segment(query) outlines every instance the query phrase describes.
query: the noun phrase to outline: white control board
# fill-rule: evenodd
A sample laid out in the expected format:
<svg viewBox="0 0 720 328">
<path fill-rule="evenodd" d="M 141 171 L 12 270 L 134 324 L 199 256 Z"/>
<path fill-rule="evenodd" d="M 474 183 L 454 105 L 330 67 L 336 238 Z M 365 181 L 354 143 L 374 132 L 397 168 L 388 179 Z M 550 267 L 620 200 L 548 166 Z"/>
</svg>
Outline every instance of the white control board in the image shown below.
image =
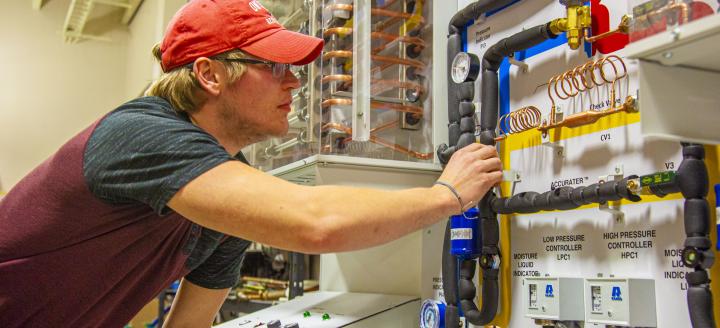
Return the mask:
<svg viewBox="0 0 720 328">
<path fill-rule="evenodd" d="M 664 327 L 690 327 L 686 298 L 687 284 L 679 253 L 685 240 L 682 195 L 675 194 L 664 197 L 646 196 L 638 204 L 625 201 L 583 206 L 575 210 L 543 212 L 535 214 L 505 216 L 500 220 L 510 229 L 509 256 L 502 259 L 510 264 L 502 270 L 501 279 L 511 278 L 510 315 L 501 324 L 507 322 L 509 327 L 534 327 L 540 305 L 528 312 L 529 301 L 540 302 L 544 297 L 544 285 L 538 283 L 536 299 L 529 295 L 528 283 L 546 276 L 585 279 L 615 276 L 644 285 L 648 292 L 631 294 L 645 304 L 652 305 L 652 320 L 635 321 L 628 315 L 621 320 L 603 320 L 590 316 L 585 318 L 586 327 L 602 327 L 606 324 Z M 588 186 L 603 180 L 677 170 L 682 159 L 680 142 L 670 141 L 647 141 L 642 138 L 639 122 L 642 112 L 627 113 L 621 112 L 604 117 L 592 123 L 571 128 L 554 129 L 548 137 L 535 130 L 514 133 L 498 143 L 505 170 L 511 170 L 519 176 L 519 181 L 505 183 L 503 197 L 527 191 L 542 193 L 560 187 Z M 535 106 L 541 113 L 540 119 L 549 119 L 553 104 L 564 117 L 586 111 L 602 111 L 621 103 L 629 97 L 642 102 L 638 89 L 638 61 L 624 57 L 622 49 L 604 54 L 590 44 L 574 51 L 559 37 L 514 55 L 521 64 L 512 64 L 506 59 L 498 71 L 500 82 L 500 110 L 515 111 L 527 106 Z M 565 8 L 557 1 L 520 1 L 500 11 L 477 20 L 466 32 L 467 51 L 482 57 L 487 49 L 505 37 L 565 15 Z M 549 81 L 554 77 L 586 63 L 614 55 L 617 69 L 623 66 L 627 76 L 564 99 L 548 89 Z M 600 3 L 609 10 L 609 25 L 614 28 L 629 9 L 628 1 L 592 1 L 593 5 Z M 612 289 L 599 288 L 604 297 L 612 297 Z M 590 298 L 593 288 L 586 286 L 584 298 Z M 645 309 L 633 309 L 634 303 L 625 308 L 628 313 Z M 479 81 L 475 99 L 480 100 Z M 612 75 L 607 64 L 605 74 Z M 582 296 L 575 301 L 584 303 Z"/>
</svg>

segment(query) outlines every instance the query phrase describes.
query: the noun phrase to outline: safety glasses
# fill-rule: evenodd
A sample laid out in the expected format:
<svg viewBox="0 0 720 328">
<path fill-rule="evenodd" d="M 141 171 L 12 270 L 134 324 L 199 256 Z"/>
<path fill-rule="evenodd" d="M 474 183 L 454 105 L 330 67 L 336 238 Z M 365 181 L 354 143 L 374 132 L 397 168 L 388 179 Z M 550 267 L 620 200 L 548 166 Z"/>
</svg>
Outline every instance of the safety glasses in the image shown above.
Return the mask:
<svg viewBox="0 0 720 328">
<path fill-rule="evenodd" d="M 245 58 L 225 58 L 221 61 L 238 62 L 250 64 L 262 64 L 271 69 L 272 69 L 273 77 L 277 79 L 281 79 L 285 77 L 286 71 L 288 71 L 291 64 L 286 64 L 267 61 L 257 59 Z"/>
</svg>

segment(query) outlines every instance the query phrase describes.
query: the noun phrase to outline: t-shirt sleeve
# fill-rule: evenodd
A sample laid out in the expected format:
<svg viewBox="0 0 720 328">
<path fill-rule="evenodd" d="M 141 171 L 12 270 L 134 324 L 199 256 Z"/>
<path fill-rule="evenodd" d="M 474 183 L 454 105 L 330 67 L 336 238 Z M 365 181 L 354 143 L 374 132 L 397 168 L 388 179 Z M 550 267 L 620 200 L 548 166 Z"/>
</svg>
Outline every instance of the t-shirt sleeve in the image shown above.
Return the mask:
<svg viewBox="0 0 720 328">
<path fill-rule="evenodd" d="M 240 277 L 242 263 L 244 258 L 245 251 L 251 242 L 235 237 L 229 236 L 221 242 L 208 258 L 201 264 L 184 277 L 194 284 L 209 289 L 219 289 L 230 288 L 236 285 Z"/>
<path fill-rule="evenodd" d="M 223 163 L 234 159 L 212 136 L 180 117 L 170 109 L 161 106 L 152 102 L 124 104 L 132 108 L 120 108 L 112 112 L 100 122 L 89 139 L 85 150 L 84 165 L 84 174 L 89 188 L 97 197 L 112 203 L 125 203 L 140 202 L 148 205 L 159 214 L 167 212 L 166 204 L 183 186 L 205 172 Z"/>
</svg>

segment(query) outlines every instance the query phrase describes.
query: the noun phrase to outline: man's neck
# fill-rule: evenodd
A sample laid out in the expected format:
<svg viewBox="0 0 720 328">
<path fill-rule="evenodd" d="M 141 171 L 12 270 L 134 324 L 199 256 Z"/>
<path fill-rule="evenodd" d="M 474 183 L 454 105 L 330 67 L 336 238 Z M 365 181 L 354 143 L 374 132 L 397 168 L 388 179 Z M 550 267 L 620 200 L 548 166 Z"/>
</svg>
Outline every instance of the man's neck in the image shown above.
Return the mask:
<svg viewBox="0 0 720 328">
<path fill-rule="evenodd" d="M 219 143 L 230 155 L 235 156 L 243 148 L 257 142 L 266 139 L 259 136 L 244 134 L 242 132 L 234 133 L 230 135 L 222 129 L 222 125 L 211 116 L 207 115 L 190 114 L 189 117 L 191 122 L 215 138 Z"/>
</svg>

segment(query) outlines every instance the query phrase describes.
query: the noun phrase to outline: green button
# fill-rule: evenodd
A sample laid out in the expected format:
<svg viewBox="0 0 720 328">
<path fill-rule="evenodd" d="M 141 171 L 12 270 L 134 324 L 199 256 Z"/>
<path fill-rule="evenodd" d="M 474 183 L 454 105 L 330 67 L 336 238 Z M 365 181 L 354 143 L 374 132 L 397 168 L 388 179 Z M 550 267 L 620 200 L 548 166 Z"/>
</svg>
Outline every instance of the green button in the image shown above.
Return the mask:
<svg viewBox="0 0 720 328">
<path fill-rule="evenodd" d="M 322 320 L 328 320 L 330 319 L 330 315 L 326 313 L 325 312 L 322 316 Z"/>
<path fill-rule="evenodd" d="M 305 311 L 303 314 L 303 318 L 304 317 L 306 318 L 311 316 L 311 313 L 309 311 Z"/>
</svg>

